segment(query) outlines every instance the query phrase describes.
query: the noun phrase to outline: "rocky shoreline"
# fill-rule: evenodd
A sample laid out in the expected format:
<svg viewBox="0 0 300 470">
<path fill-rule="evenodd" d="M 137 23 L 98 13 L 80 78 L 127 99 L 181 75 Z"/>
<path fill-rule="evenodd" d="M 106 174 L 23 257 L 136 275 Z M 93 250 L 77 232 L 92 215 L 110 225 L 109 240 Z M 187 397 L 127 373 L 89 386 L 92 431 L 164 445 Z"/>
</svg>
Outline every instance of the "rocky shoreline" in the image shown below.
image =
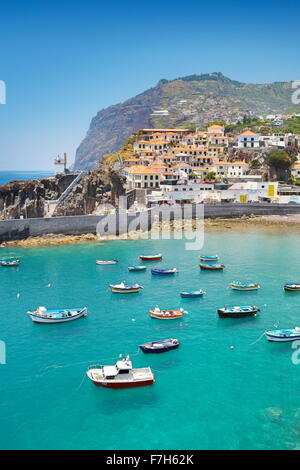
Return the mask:
<svg viewBox="0 0 300 470">
<path fill-rule="evenodd" d="M 300 216 L 295 215 L 283 216 L 274 215 L 268 216 L 243 216 L 240 218 L 232 218 L 204 219 L 204 230 L 235 230 L 254 229 L 289 230 L 300 229 Z M 134 240 L 139 239 L 148 238 L 149 233 L 138 230 L 118 235 L 103 236 L 99 238 L 98 235 L 91 233 L 80 235 L 66 235 L 60 234 L 56 235 L 52 234 L 36 237 L 30 237 L 26 239 L 3 242 L 0 247 L 11 247 L 15 246 L 26 247 L 49 246 L 55 246 L 99 241 L 98 242 L 118 240 L 125 240 L 129 239 Z M 152 232 L 160 232 L 169 228 L 171 233 L 181 232 L 182 228 L 182 220 L 176 220 L 169 223 L 163 222 L 157 223 L 152 227 Z M 185 230 L 189 230 L 194 231 L 199 225 L 199 221 L 193 220 L 189 220 L 185 222 Z"/>
</svg>

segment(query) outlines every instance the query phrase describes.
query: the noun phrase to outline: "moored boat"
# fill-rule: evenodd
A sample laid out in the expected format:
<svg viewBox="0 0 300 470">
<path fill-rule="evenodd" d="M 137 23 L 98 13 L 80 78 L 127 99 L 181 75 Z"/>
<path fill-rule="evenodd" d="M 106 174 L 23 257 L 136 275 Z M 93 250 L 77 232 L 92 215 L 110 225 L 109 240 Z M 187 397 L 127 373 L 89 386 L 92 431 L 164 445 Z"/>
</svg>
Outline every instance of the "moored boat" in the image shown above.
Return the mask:
<svg viewBox="0 0 300 470">
<path fill-rule="evenodd" d="M 175 338 L 173 339 L 168 339 L 157 341 L 148 342 L 140 345 L 140 349 L 145 353 L 161 353 L 169 351 L 175 349 L 177 349 L 181 343 L 176 339 Z"/>
<path fill-rule="evenodd" d="M 245 283 L 238 281 L 234 281 L 229 284 L 229 285 L 233 290 L 246 291 L 251 291 L 256 290 L 260 288 L 260 285 L 256 283 Z"/>
<path fill-rule="evenodd" d="M 155 307 L 155 308 L 149 311 L 150 317 L 165 320 L 170 320 L 182 318 L 184 314 L 185 314 L 189 313 L 182 308 L 178 309 L 161 310 L 159 307 Z"/>
<path fill-rule="evenodd" d="M 171 275 L 177 273 L 177 269 L 176 268 L 168 269 L 161 269 L 153 268 L 155 269 L 151 269 L 151 274 L 156 275 Z"/>
<path fill-rule="evenodd" d="M 109 286 L 112 292 L 115 293 L 122 293 L 126 294 L 131 293 L 137 293 L 144 287 L 138 284 L 131 284 L 133 285 L 126 284 L 126 281 L 124 281 L 119 284 L 113 285 L 112 284 Z"/>
<path fill-rule="evenodd" d="M 217 312 L 220 318 L 227 318 L 225 317 L 234 318 L 238 318 L 250 316 L 256 316 L 257 312 L 261 311 L 258 307 L 254 306 L 236 306 L 230 307 L 224 306 L 223 308 L 219 308 L 218 307 Z"/>
<path fill-rule="evenodd" d="M 96 264 L 101 265 L 113 265 L 119 262 L 117 261 L 119 260 L 96 260 Z"/>
<path fill-rule="evenodd" d="M 139 265 L 141 266 L 132 266 L 128 267 L 128 270 L 131 271 L 142 271 L 146 270 L 146 266 Z"/>
<path fill-rule="evenodd" d="M 219 257 L 218 255 L 202 255 L 199 257 L 201 261 L 213 262 L 218 261 Z"/>
<path fill-rule="evenodd" d="M 88 377 L 95 385 L 113 389 L 120 389 L 133 388 L 143 386 L 152 385 L 155 381 L 154 375 L 150 367 L 140 368 L 133 368 L 129 355 L 125 359 L 117 361 L 115 365 L 90 365 L 86 373 Z"/>
<path fill-rule="evenodd" d="M 279 342 L 285 342 L 299 340 L 300 338 L 300 328 L 298 327 L 293 328 L 295 329 L 284 329 L 269 331 L 265 331 L 265 335 L 269 342 L 270 341 Z"/>
<path fill-rule="evenodd" d="M 221 264 L 202 264 L 202 263 L 198 266 L 203 270 L 223 270 L 225 267 L 225 265 Z"/>
<path fill-rule="evenodd" d="M 202 297 L 206 292 L 200 289 L 199 290 L 191 291 L 184 291 L 180 293 L 181 297 L 184 298 L 193 298 Z"/>
<path fill-rule="evenodd" d="M 16 260 L 2 260 L 1 262 L 1 266 L 8 267 L 12 267 L 19 266 L 20 264 L 20 260 L 18 259 L 14 259 Z"/>
<path fill-rule="evenodd" d="M 284 285 L 284 290 L 287 291 L 300 291 L 300 284 L 298 283 L 288 283 Z"/>
<path fill-rule="evenodd" d="M 158 254 L 154 255 L 140 255 L 139 257 L 141 260 L 148 261 L 161 260 L 162 258 L 162 254 Z"/>
<path fill-rule="evenodd" d="M 55 310 L 49 310 L 44 307 L 38 307 L 36 311 L 30 311 L 26 313 L 30 316 L 33 322 L 38 323 L 45 323 L 49 324 L 62 323 L 71 321 L 87 316 L 88 312 L 87 307 L 75 308 L 67 308 Z"/>
</svg>

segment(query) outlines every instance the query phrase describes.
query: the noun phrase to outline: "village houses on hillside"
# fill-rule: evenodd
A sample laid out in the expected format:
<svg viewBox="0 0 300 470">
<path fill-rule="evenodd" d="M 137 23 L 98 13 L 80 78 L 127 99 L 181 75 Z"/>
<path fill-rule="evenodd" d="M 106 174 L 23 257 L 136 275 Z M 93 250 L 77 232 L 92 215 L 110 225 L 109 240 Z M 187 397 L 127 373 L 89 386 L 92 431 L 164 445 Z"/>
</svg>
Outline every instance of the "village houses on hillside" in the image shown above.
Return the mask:
<svg viewBox="0 0 300 470">
<path fill-rule="evenodd" d="M 124 160 L 122 164 L 122 173 L 126 178 L 128 190 L 143 190 L 147 196 L 147 202 L 188 201 L 222 200 L 226 196 L 226 200 L 236 199 L 240 202 L 246 202 L 250 200 L 262 200 L 274 201 L 278 197 L 277 190 L 278 183 L 263 183 L 261 174 L 250 174 L 250 163 L 243 160 L 228 161 L 228 147 L 240 149 L 247 153 L 262 147 L 272 147 L 279 149 L 288 144 L 289 140 L 286 136 L 275 135 L 271 136 L 261 136 L 249 130 L 244 131 L 237 137 L 225 135 L 224 126 L 215 124 L 208 126 L 206 130 L 174 129 L 144 129 L 134 135 L 133 150 L 133 156 Z M 296 166 L 293 171 L 297 179 L 300 179 L 300 166 Z M 235 189 L 234 196 L 229 188 Z M 216 190 L 222 184 L 226 186 Z M 248 196 L 243 193 L 246 189 Z M 241 182 L 243 186 L 236 186 Z"/>
</svg>

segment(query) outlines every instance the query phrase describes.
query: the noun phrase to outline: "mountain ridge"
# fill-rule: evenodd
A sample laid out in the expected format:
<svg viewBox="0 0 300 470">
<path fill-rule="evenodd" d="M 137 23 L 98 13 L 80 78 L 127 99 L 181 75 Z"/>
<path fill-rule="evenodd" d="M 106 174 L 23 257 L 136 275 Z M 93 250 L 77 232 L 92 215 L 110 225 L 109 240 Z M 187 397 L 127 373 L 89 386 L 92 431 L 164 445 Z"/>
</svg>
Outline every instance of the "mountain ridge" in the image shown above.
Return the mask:
<svg viewBox="0 0 300 470">
<path fill-rule="evenodd" d="M 77 149 L 74 167 L 78 169 L 92 169 L 97 167 L 102 155 L 116 151 L 131 134 L 142 128 L 162 127 L 193 126 L 202 127 L 206 122 L 223 119 L 231 121 L 238 119 L 243 115 L 251 113 L 262 115 L 287 112 L 293 109 L 300 110 L 300 106 L 294 106 L 291 102 L 292 89 L 291 82 L 278 82 L 258 84 L 245 83 L 230 79 L 219 72 L 194 74 L 169 80 L 162 79 L 153 87 L 121 103 L 112 105 L 102 109 L 93 117 L 87 134 Z"/>
</svg>

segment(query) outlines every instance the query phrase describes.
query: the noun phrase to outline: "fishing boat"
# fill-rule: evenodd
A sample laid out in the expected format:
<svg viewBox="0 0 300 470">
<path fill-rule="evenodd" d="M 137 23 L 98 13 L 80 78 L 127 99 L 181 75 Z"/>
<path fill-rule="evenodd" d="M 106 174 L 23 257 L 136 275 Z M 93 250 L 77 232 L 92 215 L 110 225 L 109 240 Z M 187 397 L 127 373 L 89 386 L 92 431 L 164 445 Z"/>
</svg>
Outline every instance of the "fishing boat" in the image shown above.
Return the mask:
<svg viewBox="0 0 300 470">
<path fill-rule="evenodd" d="M 115 293 L 124 294 L 133 293 L 137 293 L 144 287 L 138 284 L 134 284 L 130 285 L 126 284 L 126 281 L 124 281 L 119 284 L 113 285 L 112 284 L 109 286 L 112 292 Z"/>
<path fill-rule="evenodd" d="M 1 266 L 8 267 L 12 267 L 19 266 L 20 264 L 20 260 L 16 259 L 17 260 L 2 260 L 1 262 Z"/>
<path fill-rule="evenodd" d="M 180 293 L 181 297 L 184 298 L 193 298 L 202 297 L 202 296 L 207 293 L 200 289 L 201 290 L 189 291 L 185 291 Z"/>
<path fill-rule="evenodd" d="M 288 283 L 284 285 L 284 290 L 287 291 L 300 291 L 300 284 L 298 283 Z"/>
<path fill-rule="evenodd" d="M 99 265 L 112 265 L 118 263 L 118 260 L 96 260 L 96 264 Z"/>
<path fill-rule="evenodd" d="M 182 308 L 178 309 L 165 310 L 161 310 L 159 307 L 155 307 L 155 308 L 149 311 L 150 317 L 165 320 L 170 320 L 182 318 L 184 314 L 185 314 L 189 313 Z"/>
<path fill-rule="evenodd" d="M 158 254 L 154 255 L 140 255 L 139 257 L 141 260 L 148 261 L 161 260 L 162 258 L 162 254 Z"/>
<path fill-rule="evenodd" d="M 156 269 L 151 269 L 152 276 L 153 275 L 171 275 L 177 273 L 177 269 L 176 268 L 168 269 L 158 269 L 154 268 Z"/>
<path fill-rule="evenodd" d="M 166 340 L 148 342 L 140 345 L 140 349 L 145 353 L 161 353 L 169 351 L 175 349 L 177 349 L 181 343 L 176 339 L 164 339 Z"/>
<path fill-rule="evenodd" d="M 210 264 L 204 263 L 206 264 L 199 264 L 199 267 L 203 270 L 223 270 L 225 267 L 225 265 L 221 264 Z"/>
<path fill-rule="evenodd" d="M 205 261 L 210 262 L 218 261 L 219 258 L 218 255 L 202 255 L 199 257 L 201 261 Z"/>
<path fill-rule="evenodd" d="M 131 271 L 142 271 L 146 270 L 146 266 L 139 265 L 141 266 L 132 266 L 128 267 L 128 270 Z"/>
<path fill-rule="evenodd" d="M 218 307 L 217 312 L 220 318 L 227 318 L 225 317 L 234 318 L 238 318 L 250 316 L 256 316 L 257 312 L 261 311 L 258 307 L 254 306 L 236 306 L 230 307 L 224 306 L 223 308 L 219 308 Z"/>
<path fill-rule="evenodd" d="M 71 321 L 87 316 L 88 312 L 87 307 L 75 308 L 67 308 L 55 310 L 49 310 L 45 307 L 38 307 L 36 311 L 30 311 L 26 313 L 30 316 L 33 322 L 38 323 L 44 323 L 51 324 L 67 322 Z"/>
<path fill-rule="evenodd" d="M 86 373 L 88 377 L 95 385 L 113 389 L 120 389 L 133 388 L 143 386 L 152 385 L 155 381 L 154 375 L 150 367 L 140 368 L 133 368 L 129 355 L 126 359 L 118 360 L 115 365 L 90 365 Z"/>
<path fill-rule="evenodd" d="M 293 328 L 295 329 L 283 329 L 279 330 L 267 331 L 265 333 L 266 338 L 270 341 L 279 342 L 283 342 L 299 340 L 300 338 L 300 328 L 298 327 Z"/>
<path fill-rule="evenodd" d="M 247 291 L 251 291 L 256 290 L 260 288 L 259 284 L 255 283 L 245 283 L 238 281 L 234 281 L 229 284 L 229 286 L 234 290 Z"/>
</svg>

